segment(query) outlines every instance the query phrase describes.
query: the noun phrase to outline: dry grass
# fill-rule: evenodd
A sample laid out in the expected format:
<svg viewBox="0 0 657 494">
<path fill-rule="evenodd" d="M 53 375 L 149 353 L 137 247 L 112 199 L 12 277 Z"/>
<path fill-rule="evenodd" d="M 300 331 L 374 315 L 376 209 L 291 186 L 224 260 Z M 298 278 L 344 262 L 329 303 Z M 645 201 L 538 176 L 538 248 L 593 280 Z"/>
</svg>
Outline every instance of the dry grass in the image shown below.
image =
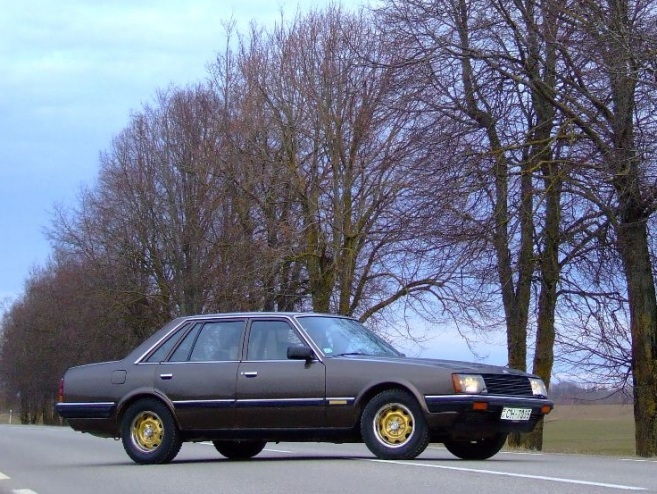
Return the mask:
<svg viewBox="0 0 657 494">
<path fill-rule="evenodd" d="M 9 413 L 5 412 L 0 412 L 0 424 L 8 424 L 10 416 Z M 12 423 L 17 424 L 15 423 L 19 423 L 19 417 L 14 413 L 12 416 Z"/>
<path fill-rule="evenodd" d="M 544 451 L 564 453 L 578 453 L 620 456 L 634 456 L 634 433 L 633 410 L 631 405 L 562 405 L 556 407 L 554 411 L 546 417 L 544 429 Z"/>
</svg>

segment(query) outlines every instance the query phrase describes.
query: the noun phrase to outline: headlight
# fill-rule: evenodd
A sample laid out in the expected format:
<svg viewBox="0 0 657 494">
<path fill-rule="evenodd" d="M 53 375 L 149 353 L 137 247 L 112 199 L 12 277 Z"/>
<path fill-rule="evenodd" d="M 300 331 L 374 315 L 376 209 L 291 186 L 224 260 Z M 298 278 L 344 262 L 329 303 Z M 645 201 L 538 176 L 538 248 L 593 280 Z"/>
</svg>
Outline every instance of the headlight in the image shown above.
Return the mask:
<svg viewBox="0 0 657 494">
<path fill-rule="evenodd" d="M 547 397 L 547 390 L 545 385 L 540 378 L 529 378 L 530 382 L 533 394 L 533 395 L 538 396 L 542 396 Z"/>
<path fill-rule="evenodd" d="M 474 394 L 480 394 L 486 390 L 486 386 L 482 376 L 473 374 L 452 374 L 453 385 L 455 392 L 459 393 Z"/>
</svg>

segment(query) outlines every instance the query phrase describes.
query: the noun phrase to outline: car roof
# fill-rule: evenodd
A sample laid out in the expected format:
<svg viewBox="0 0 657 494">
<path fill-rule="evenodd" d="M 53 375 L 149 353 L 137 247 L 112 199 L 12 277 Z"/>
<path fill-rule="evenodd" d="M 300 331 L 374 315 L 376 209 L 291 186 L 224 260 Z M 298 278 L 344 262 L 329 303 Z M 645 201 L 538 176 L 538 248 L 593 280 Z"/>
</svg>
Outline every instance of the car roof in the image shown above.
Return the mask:
<svg viewBox="0 0 657 494">
<path fill-rule="evenodd" d="M 219 317 L 291 317 L 312 316 L 329 317 L 348 318 L 353 319 L 353 317 L 344 315 L 314 312 L 305 312 L 301 311 L 293 312 L 263 311 L 249 311 L 245 312 L 233 312 L 211 313 L 198 314 L 178 317 L 177 320 L 192 320 Z"/>
</svg>

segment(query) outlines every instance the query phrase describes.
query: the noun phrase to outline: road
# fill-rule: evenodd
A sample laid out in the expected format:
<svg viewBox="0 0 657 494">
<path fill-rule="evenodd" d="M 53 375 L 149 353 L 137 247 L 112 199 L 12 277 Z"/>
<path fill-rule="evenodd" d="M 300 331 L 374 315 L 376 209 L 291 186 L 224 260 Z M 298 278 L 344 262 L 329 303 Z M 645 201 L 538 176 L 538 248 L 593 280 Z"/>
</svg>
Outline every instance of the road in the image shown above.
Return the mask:
<svg viewBox="0 0 657 494">
<path fill-rule="evenodd" d="M 251 461 L 228 461 L 219 456 L 211 444 L 185 444 L 175 461 L 169 465 L 143 466 L 133 464 L 124 452 L 120 442 L 77 433 L 68 428 L 4 425 L 0 429 L 0 494 L 115 494 L 188 493 L 198 494 L 265 493 L 269 494 L 306 492 L 314 494 L 331 493 L 380 494 L 385 492 L 423 494 L 461 494 L 474 493 L 497 494 L 558 494 L 621 493 L 628 492 L 657 493 L 657 461 L 573 455 L 501 453 L 486 462 L 459 461 L 439 445 L 431 445 L 423 455 L 412 461 L 377 461 L 362 444 L 339 445 L 308 443 L 269 444 L 264 452 Z"/>
</svg>

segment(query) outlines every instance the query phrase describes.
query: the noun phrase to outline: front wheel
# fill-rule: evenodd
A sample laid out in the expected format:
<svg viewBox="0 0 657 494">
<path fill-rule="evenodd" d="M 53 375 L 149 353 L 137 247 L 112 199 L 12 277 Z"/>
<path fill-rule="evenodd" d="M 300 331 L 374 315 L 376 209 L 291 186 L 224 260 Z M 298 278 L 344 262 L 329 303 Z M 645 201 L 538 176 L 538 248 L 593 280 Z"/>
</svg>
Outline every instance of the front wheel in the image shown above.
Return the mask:
<svg viewBox="0 0 657 494">
<path fill-rule="evenodd" d="M 240 460 L 250 459 L 260 453 L 264 448 L 267 442 L 255 440 L 251 441 L 246 441 L 212 441 L 215 448 L 220 454 L 229 459 Z"/>
<path fill-rule="evenodd" d="M 167 406 L 155 399 L 142 399 L 129 406 L 124 415 L 121 426 L 121 438 L 125 450 L 132 460 L 139 464 L 159 464 L 171 462 L 178 453 L 182 444 L 180 434 L 173 417 Z"/>
<path fill-rule="evenodd" d="M 364 408 L 360 424 L 362 438 L 370 451 L 380 459 L 396 460 L 401 459 L 413 459 L 424 451 L 428 445 L 430 438 L 427 424 L 421 409 L 417 401 L 410 393 L 400 390 L 386 390 L 373 397 Z"/>
<path fill-rule="evenodd" d="M 474 440 L 457 440 L 445 441 L 444 444 L 447 450 L 454 455 L 465 460 L 485 460 L 497 454 L 505 444 L 507 437 L 507 433 L 500 433 L 491 437 Z"/>
</svg>

